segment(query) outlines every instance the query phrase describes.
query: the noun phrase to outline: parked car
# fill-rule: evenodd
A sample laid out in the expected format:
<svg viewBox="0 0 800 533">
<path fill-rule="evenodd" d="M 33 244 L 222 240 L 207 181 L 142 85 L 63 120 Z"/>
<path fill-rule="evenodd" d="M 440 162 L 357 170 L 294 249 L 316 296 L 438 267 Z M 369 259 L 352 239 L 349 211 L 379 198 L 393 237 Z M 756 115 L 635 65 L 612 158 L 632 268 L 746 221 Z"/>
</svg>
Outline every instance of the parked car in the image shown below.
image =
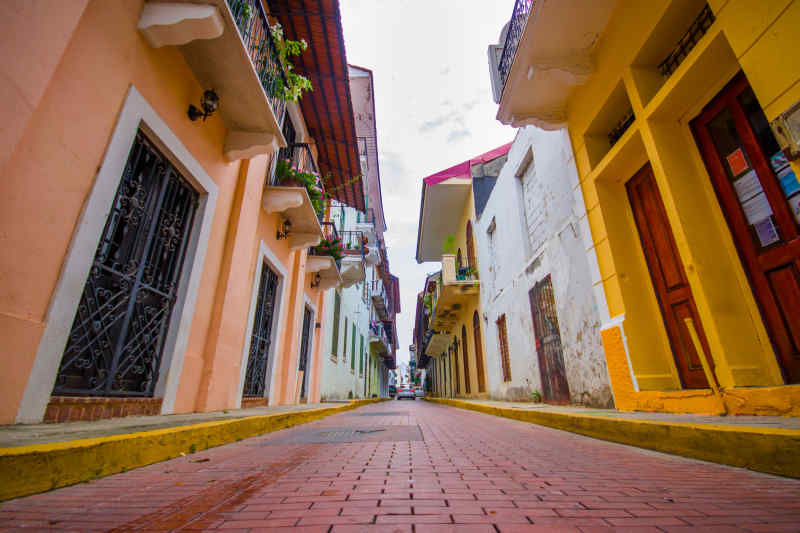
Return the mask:
<svg viewBox="0 0 800 533">
<path fill-rule="evenodd" d="M 405 398 L 416 400 L 416 394 L 415 389 L 407 385 L 402 385 L 398 387 L 397 392 L 396 398 L 399 400 Z"/>
<path fill-rule="evenodd" d="M 394 385 L 389 385 L 388 390 L 388 395 L 392 397 L 396 395 L 397 391 L 397 387 Z"/>
</svg>

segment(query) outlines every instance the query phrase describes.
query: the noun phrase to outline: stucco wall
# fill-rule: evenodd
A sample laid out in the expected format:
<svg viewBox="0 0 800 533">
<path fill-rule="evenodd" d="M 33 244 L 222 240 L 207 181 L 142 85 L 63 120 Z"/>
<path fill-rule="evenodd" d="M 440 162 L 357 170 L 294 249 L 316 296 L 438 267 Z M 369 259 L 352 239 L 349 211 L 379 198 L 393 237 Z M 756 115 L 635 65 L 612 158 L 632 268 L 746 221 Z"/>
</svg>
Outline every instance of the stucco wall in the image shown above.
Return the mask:
<svg viewBox="0 0 800 533">
<path fill-rule="evenodd" d="M 565 130 L 549 132 L 532 127 L 520 129 L 483 214 L 474 228 L 482 287 L 481 291 L 482 323 L 489 392 L 493 398 L 510 400 L 531 399 L 531 393 L 542 389 L 528 292 L 535 284 L 550 274 L 553 284 L 567 378 L 572 402 L 598 406 L 609 406 L 613 403 L 600 335 L 600 325 L 607 315 L 604 301 L 596 301 L 592 288 L 592 269 L 597 269 L 593 251 L 586 251 L 591 245 L 591 235 L 585 235 L 581 221 L 585 214 L 569 139 Z M 496 320 L 505 313 L 510 353 L 511 380 L 505 383 L 502 376 Z M 533 161 L 520 178 L 515 176 L 526 153 L 533 145 Z M 486 231 L 494 219 L 495 230 L 491 236 Z"/>
</svg>

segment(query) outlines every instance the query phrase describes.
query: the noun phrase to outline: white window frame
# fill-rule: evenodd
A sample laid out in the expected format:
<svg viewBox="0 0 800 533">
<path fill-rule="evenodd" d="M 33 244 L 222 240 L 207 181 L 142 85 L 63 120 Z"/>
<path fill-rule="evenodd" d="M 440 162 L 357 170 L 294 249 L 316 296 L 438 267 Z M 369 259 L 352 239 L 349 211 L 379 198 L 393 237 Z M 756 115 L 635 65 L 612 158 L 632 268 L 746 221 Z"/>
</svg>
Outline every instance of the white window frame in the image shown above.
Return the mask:
<svg viewBox="0 0 800 533">
<path fill-rule="evenodd" d="M 143 129 L 148 137 L 181 172 L 199 194 L 199 202 L 188 243 L 178 292 L 164 343 L 161 366 L 153 397 L 162 399 L 161 414 L 173 412 L 207 248 L 218 195 L 218 187 L 199 163 L 136 88 L 131 85 L 123 104 L 100 168 L 77 223 L 46 316 L 45 327 L 16 417 L 16 423 L 36 423 L 42 420 L 54 386 L 67 341 L 95 254 L 138 130 Z"/>
</svg>

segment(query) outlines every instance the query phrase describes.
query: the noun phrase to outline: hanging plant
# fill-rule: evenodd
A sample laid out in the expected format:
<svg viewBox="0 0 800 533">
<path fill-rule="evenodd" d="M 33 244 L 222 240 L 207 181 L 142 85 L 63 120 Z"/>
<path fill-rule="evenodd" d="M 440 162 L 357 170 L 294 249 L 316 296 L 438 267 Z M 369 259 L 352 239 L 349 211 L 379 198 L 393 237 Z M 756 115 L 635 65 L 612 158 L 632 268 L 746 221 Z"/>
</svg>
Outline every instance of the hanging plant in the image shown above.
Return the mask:
<svg viewBox="0 0 800 533">
<path fill-rule="evenodd" d="M 315 255 L 320 255 L 333 257 L 336 262 L 341 261 L 344 248 L 340 238 L 337 237 L 332 239 L 322 239 L 319 244 L 311 249 Z"/>
<path fill-rule="evenodd" d="M 284 100 L 294 102 L 298 101 L 304 91 L 310 91 L 314 89 L 310 80 L 304 76 L 295 72 L 290 57 L 299 55 L 307 49 L 308 45 L 304 38 L 299 41 L 284 39 L 283 29 L 279 23 L 270 26 L 270 32 L 275 43 L 280 61 L 285 69 L 285 83 L 282 78 L 278 77 L 274 95 Z"/>
<path fill-rule="evenodd" d="M 315 173 L 302 171 L 292 166 L 289 160 L 285 159 L 278 159 L 276 163 L 275 174 L 277 180 L 284 186 L 301 186 L 305 188 L 307 192 L 313 208 L 319 218 L 324 214 L 326 200 L 325 193 L 322 188 L 320 177 Z"/>
</svg>

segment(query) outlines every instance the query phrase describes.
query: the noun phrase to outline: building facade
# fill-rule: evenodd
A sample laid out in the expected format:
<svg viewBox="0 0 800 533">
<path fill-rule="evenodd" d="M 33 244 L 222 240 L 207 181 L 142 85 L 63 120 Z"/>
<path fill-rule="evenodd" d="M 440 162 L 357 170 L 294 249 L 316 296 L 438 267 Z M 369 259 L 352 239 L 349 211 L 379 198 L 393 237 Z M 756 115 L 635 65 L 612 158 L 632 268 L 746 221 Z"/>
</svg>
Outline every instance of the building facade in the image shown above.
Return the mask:
<svg viewBox="0 0 800 533">
<path fill-rule="evenodd" d="M 619 409 L 703 413 L 799 415 L 800 411 L 800 307 L 800 206 L 798 106 L 800 99 L 800 66 L 791 52 L 799 44 L 800 2 L 789 0 L 754 2 L 743 0 L 628 2 L 574 0 L 561 2 L 518 2 L 498 44 L 489 50 L 499 121 L 516 127 L 531 124 L 548 129 L 568 128 L 578 175 L 574 189 L 582 192 L 586 212 L 580 222 L 580 234 L 592 236 L 587 251 L 595 251 L 598 267 L 591 282 L 598 302 L 606 301 L 601 334 L 615 402 Z"/>
<path fill-rule="evenodd" d="M 332 231 L 319 202 L 323 186 L 336 201 L 365 211 L 363 187 L 349 179 L 359 174 L 359 154 L 346 76 L 347 68 L 337 2 L 309 10 L 304 2 L 215 0 L 202 4 L 89 0 L 54 4 L 45 9 L 20 1 L 4 6 L 5 54 L 6 117 L 14 117 L 6 130 L 8 149 L 2 154 L 3 183 L 0 333 L 4 341 L 0 423 L 83 420 L 127 415 L 211 411 L 257 405 L 319 401 L 322 343 L 316 323 L 324 320 L 324 291 L 342 281 L 335 260 L 316 245 Z M 293 59 L 295 71 L 311 79 L 314 90 L 291 102 L 277 46 L 276 22 L 282 26 L 285 39 L 306 40 L 310 50 Z"/>
<path fill-rule="evenodd" d="M 367 207 L 365 213 L 343 204 L 337 204 L 332 210 L 331 215 L 342 241 L 342 284 L 325 295 L 327 320 L 323 333 L 325 348 L 323 352 L 321 395 L 327 400 L 386 396 L 389 382 L 388 370 L 394 368 L 396 349 L 395 315 L 399 310 L 399 301 L 395 299 L 397 279 L 390 274 L 383 235 L 387 228 L 383 211 L 378 160 L 373 78 L 370 69 L 349 65 L 349 78 L 356 131 L 358 139 L 363 191 Z"/>
<path fill-rule="evenodd" d="M 579 215 L 584 209 L 580 191 L 572 191 L 577 176 L 568 136 L 564 130 L 549 132 L 533 127 L 520 128 L 501 169 L 473 167 L 473 180 L 493 180 L 484 208 L 477 213 L 474 230 L 481 283 L 480 294 L 489 390 L 491 398 L 509 400 L 540 400 L 550 403 L 572 403 L 609 408 L 613 403 L 600 335 L 601 314 L 592 293 L 591 254 L 585 253 L 590 236 L 580 234 Z"/>
</svg>

